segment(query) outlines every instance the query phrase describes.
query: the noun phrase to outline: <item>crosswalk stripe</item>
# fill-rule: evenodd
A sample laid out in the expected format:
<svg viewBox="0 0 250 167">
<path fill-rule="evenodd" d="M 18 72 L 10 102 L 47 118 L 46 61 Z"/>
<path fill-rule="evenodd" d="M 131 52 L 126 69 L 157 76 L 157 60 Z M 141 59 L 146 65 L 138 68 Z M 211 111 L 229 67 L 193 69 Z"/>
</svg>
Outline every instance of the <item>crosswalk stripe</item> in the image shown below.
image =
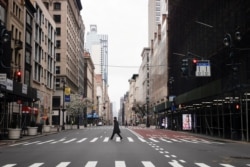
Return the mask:
<svg viewBox="0 0 250 167">
<path fill-rule="evenodd" d="M 146 140 L 142 139 L 144 138 L 138 137 L 138 139 L 142 142 L 146 142 Z"/>
<path fill-rule="evenodd" d="M 88 161 L 86 165 L 84 166 L 87 167 L 95 167 L 97 165 L 97 161 Z"/>
<path fill-rule="evenodd" d="M 163 138 L 160 138 L 160 140 L 161 140 L 168 143 L 174 143 L 171 141 L 167 140 Z"/>
<path fill-rule="evenodd" d="M 28 145 L 35 144 L 40 142 L 42 141 L 36 141 L 34 142 L 23 144 L 27 146 Z"/>
<path fill-rule="evenodd" d="M 120 140 L 121 142 L 120 137 L 116 137 L 116 142 L 120 142 Z"/>
<path fill-rule="evenodd" d="M 84 138 L 78 141 L 76 142 L 79 143 L 80 143 L 86 140 L 88 138 Z"/>
<path fill-rule="evenodd" d="M 144 166 L 145 167 L 156 167 L 151 163 L 153 162 L 147 161 L 142 161 L 142 163 Z"/>
<path fill-rule="evenodd" d="M 12 167 L 18 165 L 16 164 L 10 164 L 2 166 L 3 167 Z"/>
<path fill-rule="evenodd" d="M 54 143 L 62 142 L 66 140 L 67 139 L 63 138 L 57 141 L 52 142 L 51 144 L 56 144 Z"/>
<path fill-rule="evenodd" d="M 202 167 L 211 167 L 203 163 L 195 163 L 197 166 Z"/>
<path fill-rule="evenodd" d="M 90 142 L 94 142 L 99 138 L 95 138 L 90 141 Z"/>
<path fill-rule="evenodd" d="M 171 160 L 173 161 L 168 163 L 174 167 L 184 167 L 180 164 L 179 163 L 179 162 L 175 160 Z"/>
<path fill-rule="evenodd" d="M 184 139 L 179 139 L 179 140 L 190 143 L 199 143 L 197 141 L 193 141 Z"/>
<path fill-rule="evenodd" d="M 35 163 L 29 166 L 30 167 L 39 167 L 43 165 L 45 163 Z"/>
<path fill-rule="evenodd" d="M 170 140 L 174 141 L 175 142 L 181 142 L 181 141 L 171 138 Z"/>
<path fill-rule="evenodd" d="M 104 142 L 108 142 L 109 141 L 109 137 L 104 137 L 106 138 L 102 141 Z"/>
<path fill-rule="evenodd" d="M 42 142 L 36 144 L 42 145 L 40 144 L 43 144 L 48 143 L 53 141 L 55 140 L 49 140 Z"/>
<path fill-rule="evenodd" d="M 128 137 L 129 142 L 134 142 L 134 140 L 130 137 Z"/>
<path fill-rule="evenodd" d="M 158 141 L 153 138 L 150 138 L 148 139 L 154 142 L 160 142 Z"/>
<path fill-rule="evenodd" d="M 10 145 L 11 146 L 15 146 L 25 144 L 28 142 L 23 142 L 19 143 Z"/>
<path fill-rule="evenodd" d="M 219 164 L 225 167 L 236 167 L 228 164 L 227 164 Z"/>
<path fill-rule="evenodd" d="M 126 167 L 125 161 L 115 161 L 115 167 Z"/>
<path fill-rule="evenodd" d="M 73 138 L 73 139 L 65 141 L 64 143 L 69 143 L 76 140 L 76 138 Z"/>
<path fill-rule="evenodd" d="M 69 162 L 62 162 L 55 167 L 66 167 L 71 163 Z"/>
</svg>

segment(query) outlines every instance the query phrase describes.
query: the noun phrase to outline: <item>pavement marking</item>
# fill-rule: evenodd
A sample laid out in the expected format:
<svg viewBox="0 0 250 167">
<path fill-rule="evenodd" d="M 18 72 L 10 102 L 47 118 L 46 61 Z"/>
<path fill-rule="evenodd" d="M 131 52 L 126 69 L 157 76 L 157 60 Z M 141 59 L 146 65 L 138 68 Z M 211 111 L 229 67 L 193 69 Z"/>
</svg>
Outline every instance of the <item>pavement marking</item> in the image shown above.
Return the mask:
<svg viewBox="0 0 250 167">
<path fill-rule="evenodd" d="M 170 140 L 174 141 L 175 142 L 181 142 L 181 141 L 171 138 Z"/>
<path fill-rule="evenodd" d="M 53 144 L 64 141 L 67 139 L 63 138 L 57 141 L 55 141 L 49 144 Z"/>
<path fill-rule="evenodd" d="M 102 141 L 104 142 L 108 142 L 109 141 L 109 137 L 104 137 L 106 138 Z"/>
<path fill-rule="evenodd" d="M 3 167 L 12 167 L 18 165 L 16 164 L 10 164 L 2 166 Z"/>
<path fill-rule="evenodd" d="M 80 143 L 86 140 L 88 138 L 84 138 L 78 141 L 76 142 L 79 143 Z"/>
<path fill-rule="evenodd" d="M 73 139 L 63 142 L 64 143 L 69 143 L 76 140 L 76 138 L 73 138 Z"/>
<path fill-rule="evenodd" d="M 62 162 L 55 167 L 66 167 L 71 163 L 69 162 Z"/>
<path fill-rule="evenodd" d="M 125 161 L 115 161 L 115 167 L 126 167 Z"/>
<path fill-rule="evenodd" d="M 142 161 L 142 163 L 144 166 L 145 167 L 156 167 L 151 163 L 153 162 L 147 161 Z"/>
<path fill-rule="evenodd" d="M 29 166 L 30 167 L 39 167 L 43 165 L 45 163 L 35 163 Z"/>
<path fill-rule="evenodd" d="M 35 144 L 40 142 L 42 141 L 36 141 L 32 142 L 24 144 L 22 144 L 27 146 L 28 145 Z"/>
<path fill-rule="evenodd" d="M 150 138 L 148 139 L 154 142 L 160 142 L 158 141 L 153 138 Z"/>
<path fill-rule="evenodd" d="M 142 139 L 144 138 L 138 137 L 138 139 L 142 142 L 146 142 L 146 140 Z"/>
<path fill-rule="evenodd" d="M 160 140 L 161 140 L 168 143 L 174 143 L 171 141 L 167 140 L 163 138 L 160 138 Z"/>
<path fill-rule="evenodd" d="M 181 163 L 180 165 L 178 161 L 174 160 L 171 161 L 173 162 L 167 162 L 174 167 L 185 167 L 181 165 Z"/>
<path fill-rule="evenodd" d="M 40 144 L 43 144 L 48 143 L 54 141 L 54 139 L 53 140 L 49 140 L 42 142 L 36 144 L 42 145 Z"/>
<path fill-rule="evenodd" d="M 225 167 L 236 167 L 228 164 L 227 164 L 219 164 Z"/>
<path fill-rule="evenodd" d="M 202 167 L 211 167 L 203 163 L 195 163 L 197 166 Z"/>
<path fill-rule="evenodd" d="M 97 136 L 96 138 L 93 139 L 89 142 L 94 142 L 98 140 Z"/>
<path fill-rule="evenodd" d="M 95 167 L 97 165 L 97 161 L 88 161 L 86 165 L 84 166 L 87 167 Z"/>
<path fill-rule="evenodd" d="M 116 137 L 116 142 L 121 142 L 121 141 L 120 137 Z"/>
<path fill-rule="evenodd" d="M 134 142 L 134 140 L 130 137 L 128 137 L 129 142 Z"/>
</svg>

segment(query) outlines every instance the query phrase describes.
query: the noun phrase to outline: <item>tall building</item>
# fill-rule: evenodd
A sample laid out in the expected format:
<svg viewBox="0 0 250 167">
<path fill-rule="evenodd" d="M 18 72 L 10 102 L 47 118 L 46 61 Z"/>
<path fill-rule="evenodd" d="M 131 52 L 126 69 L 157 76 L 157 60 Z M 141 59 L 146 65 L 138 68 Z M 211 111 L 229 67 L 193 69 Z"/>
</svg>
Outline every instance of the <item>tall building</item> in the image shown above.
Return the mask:
<svg viewBox="0 0 250 167">
<path fill-rule="evenodd" d="M 64 116 L 68 114 L 65 111 L 65 100 L 63 96 L 64 94 L 65 88 L 70 89 L 71 94 L 79 94 L 79 74 L 82 70 L 79 66 L 79 59 L 82 59 L 82 39 L 82 35 L 83 27 L 82 18 L 80 12 L 82 9 L 81 0 L 72 0 L 68 1 L 62 0 L 53 1 L 49 0 L 43 0 L 43 1 L 51 16 L 54 20 L 56 24 L 56 63 L 55 67 L 56 77 L 55 91 L 53 99 L 53 106 L 54 114 L 53 121 L 60 122 L 60 126 L 61 125 L 68 121 L 68 117 Z"/>
</svg>

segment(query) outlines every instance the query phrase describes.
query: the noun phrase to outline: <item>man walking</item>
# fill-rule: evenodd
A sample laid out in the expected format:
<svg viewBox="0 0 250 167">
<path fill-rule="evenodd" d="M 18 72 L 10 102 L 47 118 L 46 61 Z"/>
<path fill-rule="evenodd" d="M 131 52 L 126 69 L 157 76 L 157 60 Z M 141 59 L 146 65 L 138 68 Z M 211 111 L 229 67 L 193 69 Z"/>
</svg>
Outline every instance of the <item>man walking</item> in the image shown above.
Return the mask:
<svg viewBox="0 0 250 167">
<path fill-rule="evenodd" d="M 120 134 L 120 130 L 118 122 L 116 117 L 114 117 L 114 126 L 112 135 L 110 139 L 112 140 L 115 134 L 117 134 L 120 138 L 122 141 L 122 136 Z"/>
</svg>

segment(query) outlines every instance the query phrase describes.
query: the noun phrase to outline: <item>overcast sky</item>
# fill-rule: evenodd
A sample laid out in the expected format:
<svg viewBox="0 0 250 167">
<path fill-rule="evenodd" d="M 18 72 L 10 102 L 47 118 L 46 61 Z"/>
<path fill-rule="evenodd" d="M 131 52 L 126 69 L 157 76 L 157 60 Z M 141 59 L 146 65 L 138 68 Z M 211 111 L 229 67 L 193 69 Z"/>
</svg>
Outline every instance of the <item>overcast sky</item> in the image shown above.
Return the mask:
<svg viewBox="0 0 250 167">
<path fill-rule="evenodd" d="M 147 23 L 148 15 L 148 1 L 146 0 L 81 0 L 83 8 L 81 12 L 84 22 L 86 29 L 86 33 L 89 32 L 89 28 L 91 24 L 97 25 L 97 34 L 107 34 L 109 42 L 109 51 L 108 56 L 109 61 L 108 78 L 109 86 L 108 90 L 111 102 L 114 102 L 117 110 L 120 108 L 120 99 L 129 89 L 129 84 L 128 80 L 132 77 L 133 74 L 138 74 L 140 65 L 142 60 L 141 58 L 141 54 L 144 47 L 148 47 L 148 27 Z"/>
</svg>

